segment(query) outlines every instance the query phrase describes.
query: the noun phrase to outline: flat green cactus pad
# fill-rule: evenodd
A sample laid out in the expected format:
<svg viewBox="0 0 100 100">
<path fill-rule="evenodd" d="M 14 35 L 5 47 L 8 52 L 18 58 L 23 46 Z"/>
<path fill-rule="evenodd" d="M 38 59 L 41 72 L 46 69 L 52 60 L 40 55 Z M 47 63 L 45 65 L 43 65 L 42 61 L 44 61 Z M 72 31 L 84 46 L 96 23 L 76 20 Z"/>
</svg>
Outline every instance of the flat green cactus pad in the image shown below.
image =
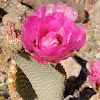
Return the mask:
<svg viewBox="0 0 100 100">
<path fill-rule="evenodd" d="M 26 85 L 24 84 L 26 80 L 23 77 L 24 74 L 25 74 L 32 86 L 35 91 L 38 98 L 38 100 L 62 100 L 63 98 L 63 94 L 65 86 L 64 84 L 65 80 L 65 76 L 63 75 L 59 72 L 53 67 L 50 65 L 45 65 L 37 63 L 34 59 L 30 59 L 28 54 L 24 53 L 20 53 L 20 55 L 16 54 L 16 57 L 15 55 L 14 60 L 17 64 L 19 66 L 21 70 L 19 70 L 18 72 L 16 81 L 17 85 L 19 84 L 19 86 L 15 86 L 17 87 L 21 87 L 16 89 L 19 89 L 16 91 L 22 91 L 21 89 L 22 87 L 26 87 Z M 22 92 L 19 93 L 20 97 L 22 95 L 27 96 L 29 95 L 25 95 L 24 91 Z M 25 73 L 20 77 L 20 71 L 22 70 L 23 73 Z M 31 89 L 29 93 L 28 91 L 27 93 L 32 94 Z M 32 100 L 31 98 L 29 99 L 22 99 L 25 100 Z M 37 98 L 33 99 L 35 100 Z M 28 85 L 27 87 L 29 87 Z"/>
<path fill-rule="evenodd" d="M 21 51 L 22 47 L 22 44 L 20 40 L 17 44 L 10 44 L 7 39 L 3 39 L 5 40 L 2 42 L 4 42 L 4 46 L 8 48 L 7 49 L 11 50 L 12 52 L 17 53 L 20 51 Z"/>
</svg>

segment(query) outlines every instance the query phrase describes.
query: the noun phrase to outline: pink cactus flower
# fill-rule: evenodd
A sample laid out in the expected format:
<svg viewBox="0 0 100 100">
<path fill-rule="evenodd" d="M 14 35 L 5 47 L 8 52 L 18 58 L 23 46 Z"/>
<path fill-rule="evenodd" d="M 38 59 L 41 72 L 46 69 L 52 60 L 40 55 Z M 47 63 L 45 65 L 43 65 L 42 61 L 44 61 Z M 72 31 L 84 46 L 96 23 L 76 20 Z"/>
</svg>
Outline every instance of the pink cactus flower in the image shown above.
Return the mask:
<svg viewBox="0 0 100 100">
<path fill-rule="evenodd" d="M 54 4 L 56 5 L 51 4 L 51 5 L 42 6 L 38 6 L 35 10 L 34 13 L 30 14 L 24 21 L 22 27 L 22 33 L 21 38 L 23 46 L 27 51 L 34 54 L 32 57 L 36 60 L 41 63 L 46 64 L 49 62 L 57 63 L 62 60 L 72 56 L 74 55 L 74 51 L 77 50 L 78 50 L 84 45 L 86 37 L 85 31 L 85 27 L 82 25 L 78 27 L 76 25 L 74 21 L 76 20 L 78 15 L 75 9 L 64 4 L 58 3 Z"/>
<path fill-rule="evenodd" d="M 98 90 L 98 88 L 100 85 L 100 61 L 92 61 L 94 62 L 90 63 L 90 67 L 91 71 L 89 78 L 90 82 L 91 80 L 92 85 L 95 90 Z"/>
</svg>

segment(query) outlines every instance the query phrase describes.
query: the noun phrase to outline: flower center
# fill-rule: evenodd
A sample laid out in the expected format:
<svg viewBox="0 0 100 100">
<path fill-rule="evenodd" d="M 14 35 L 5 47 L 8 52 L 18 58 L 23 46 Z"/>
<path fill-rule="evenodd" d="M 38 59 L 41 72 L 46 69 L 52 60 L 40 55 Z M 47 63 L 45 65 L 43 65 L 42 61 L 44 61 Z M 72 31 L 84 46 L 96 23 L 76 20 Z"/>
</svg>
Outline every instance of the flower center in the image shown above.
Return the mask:
<svg viewBox="0 0 100 100">
<path fill-rule="evenodd" d="M 61 39 L 58 37 L 56 37 L 58 44 L 59 45 L 63 44 L 62 43 Z"/>
<path fill-rule="evenodd" d="M 36 38 L 33 42 L 33 43 L 36 48 Z"/>
</svg>

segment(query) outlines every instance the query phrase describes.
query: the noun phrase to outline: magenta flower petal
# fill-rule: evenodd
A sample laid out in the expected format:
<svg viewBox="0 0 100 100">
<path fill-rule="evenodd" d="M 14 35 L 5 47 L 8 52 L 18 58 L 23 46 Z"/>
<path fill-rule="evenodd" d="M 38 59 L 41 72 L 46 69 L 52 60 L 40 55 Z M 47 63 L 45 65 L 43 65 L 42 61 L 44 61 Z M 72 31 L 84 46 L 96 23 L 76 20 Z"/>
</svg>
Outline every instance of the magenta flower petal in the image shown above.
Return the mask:
<svg viewBox="0 0 100 100">
<path fill-rule="evenodd" d="M 93 88 L 96 90 L 97 90 L 100 85 L 100 61 L 94 61 L 90 63 L 90 67 L 91 71 L 89 78 L 89 79 L 92 83 Z"/>
<path fill-rule="evenodd" d="M 77 11 L 73 8 L 71 7 L 66 6 L 68 5 L 64 5 L 60 3 L 56 3 L 54 7 L 53 12 L 61 12 L 65 14 L 65 16 L 66 16 L 70 19 L 74 21 L 77 19 L 78 15 Z"/>
<path fill-rule="evenodd" d="M 46 23 L 45 27 L 47 31 L 48 32 L 53 31 L 57 32 L 61 27 L 63 24 L 64 17 L 63 14 L 57 13 L 55 14 L 54 14 L 51 16 L 47 16 L 45 19 L 45 23 Z"/>
<path fill-rule="evenodd" d="M 38 6 L 34 11 L 34 15 L 39 16 L 37 17 L 41 17 L 45 16 L 46 10 L 46 6 Z"/>
<path fill-rule="evenodd" d="M 28 52 L 33 53 L 32 59 L 33 58 L 39 62 L 45 64 L 49 63 L 47 62 L 52 62 L 57 63 L 64 59 L 65 59 L 74 55 L 75 50 L 77 50 L 81 48 L 84 45 L 86 37 L 85 30 L 84 26 L 77 27 L 74 21 L 76 20 L 78 14 L 77 13 L 75 9 L 64 4 L 58 3 L 54 4 L 56 5 L 51 4 L 51 5 L 42 6 L 38 6 L 35 10 L 34 13 L 30 14 L 24 21 L 22 27 L 22 31 L 21 38 L 23 46 Z"/>
</svg>

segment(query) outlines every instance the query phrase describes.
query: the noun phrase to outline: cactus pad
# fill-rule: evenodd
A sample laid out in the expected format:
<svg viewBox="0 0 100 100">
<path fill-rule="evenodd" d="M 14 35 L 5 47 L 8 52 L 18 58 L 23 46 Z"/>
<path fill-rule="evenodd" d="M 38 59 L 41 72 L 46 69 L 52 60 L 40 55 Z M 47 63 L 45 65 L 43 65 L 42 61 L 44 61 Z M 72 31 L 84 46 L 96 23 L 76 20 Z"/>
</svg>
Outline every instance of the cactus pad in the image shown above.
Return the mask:
<svg viewBox="0 0 100 100">
<path fill-rule="evenodd" d="M 13 22 L 9 21 L 8 20 L 7 24 L 6 28 L 7 26 L 6 32 L 7 30 L 7 33 L 3 33 L 3 40 L 5 47 L 8 47 L 6 48 L 10 50 L 15 53 L 16 53 L 20 51 L 21 51 L 22 47 L 21 38 L 21 31 L 16 29 L 15 28 L 15 24 Z"/>
<path fill-rule="evenodd" d="M 18 91 L 22 91 L 21 88 L 23 87 L 28 87 L 25 85 L 24 84 L 27 80 L 23 78 L 22 77 L 20 73 L 21 73 L 21 69 L 24 74 L 22 75 L 26 75 L 26 76 L 34 89 L 37 95 L 38 99 L 39 100 L 62 100 L 63 98 L 63 94 L 65 86 L 64 85 L 65 80 L 65 76 L 63 75 L 59 72 L 53 67 L 49 65 L 43 65 L 38 63 L 33 59 L 29 58 L 28 54 L 24 53 L 20 53 L 20 55 L 16 54 L 15 55 L 14 60 L 18 67 L 19 66 L 20 68 L 19 72 L 17 68 L 18 75 L 17 73 L 16 76 L 15 75 L 17 81 L 15 81 L 15 83 L 19 83 L 19 87 L 21 87 L 17 89 L 19 90 L 15 90 L 18 92 Z M 23 90 L 23 95 L 27 98 L 27 94 L 26 96 Z M 32 93 L 32 90 L 29 91 L 31 92 L 27 92 L 30 94 Z M 23 98 L 20 93 L 19 93 L 20 97 L 22 97 Z M 27 99 L 28 100 L 33 100 L 31 99 Z M 25 99 L 23 99 L 23 100 L 27 100 Z M 8 78 L 10 78 L 9 76 Z M 15 87 L 17 87 L 16 85 Z M 13 98 L 12 100 L 14 100 Z M 11 88 L 10 89 L 11 91 Z"/>
</svg>

